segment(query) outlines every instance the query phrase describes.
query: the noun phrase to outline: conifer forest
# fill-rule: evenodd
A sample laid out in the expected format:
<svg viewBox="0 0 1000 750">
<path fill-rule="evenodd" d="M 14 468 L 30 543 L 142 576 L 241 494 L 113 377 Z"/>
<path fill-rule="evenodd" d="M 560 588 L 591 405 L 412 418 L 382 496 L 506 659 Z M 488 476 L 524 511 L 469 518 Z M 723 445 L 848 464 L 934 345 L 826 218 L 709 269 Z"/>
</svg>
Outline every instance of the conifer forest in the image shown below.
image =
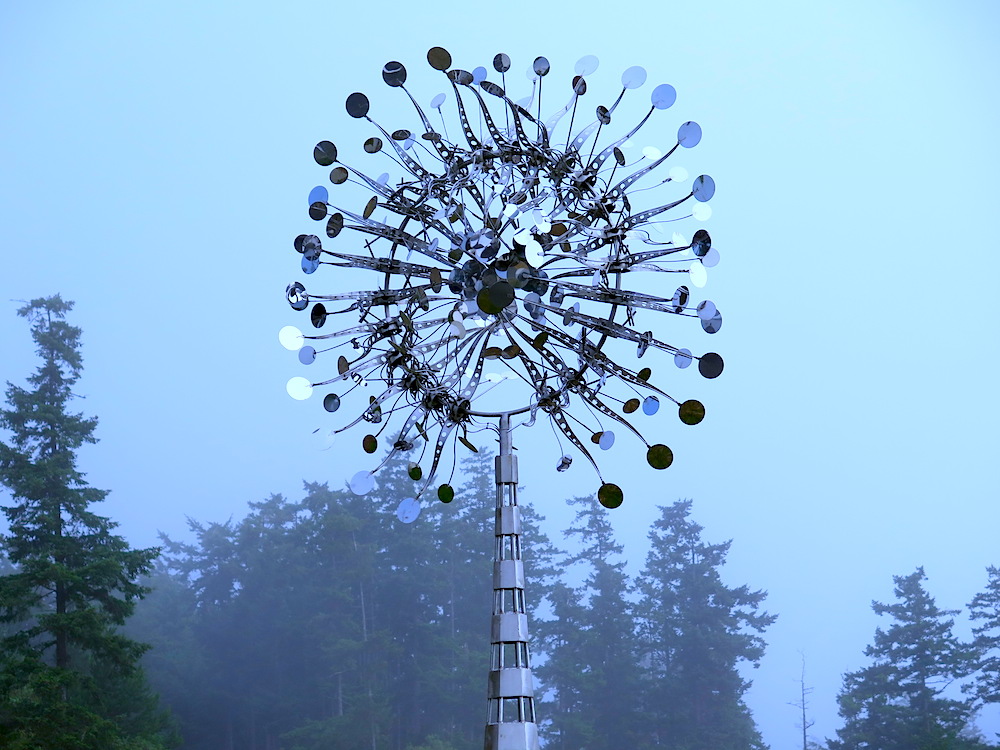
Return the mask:
<svg viewBox="0 0 1000 750">
<path fill-rule="evenodd" d="M 96 416 L 79 413 L 73 387 L 82 375 L 81 330 L 71 324 L 72 303 L 57 296 L 26 302 L 19 312 L 31 331 L 39 361 L 34 374 L 7 373 L 6 400 L 0 412 L 0 480 L 5 488 L 0 585 L 0 747 L 12 750 L 467 750 L 482 747 L 492 544 L 493 456 L 468 452 L 451 503 L 433 503 L 402 534 L 394 509 L 408 486 L 405 466 L 390 468 L 373 494 L 361 497 L 328 482 L 305 481 L 298 496 L 265 495 L 239 519 L 192 518 L 183 540 L 163 536 L 157 548 L 135 549 L 95 507 L 107 492 L 90 486 L 77 465 L 77 449 L 98 440 Z M 560 539 L 550 539 L 528 504 L 523 534 L 539 720 L 544 747 L 556 750 L 758 750 L 766 747 L 745 698 L 756 666 L 767 658 L 769 628 L 781 614 L 767 609 L 767 581 L 731 581 L 724 570 L 731 542 L 705 538 L 692 500 L 666 501 L 649 533 L 649 552 L 638 574 L 630 574 L 606 510 L 589 497 L 567 498 L 576 518 Z M 979 750 L 1000 745 L 977 731 L 973 720 L 982 706 L 1000 701 L 1000 568 L 989 567 L 976 597 L 962 610 L 939 607 L 922 568 L 894 575 L 894 599 L 871 604 L 880 624 L 864 652 L 865 667 L 845 673 L 836 705 L 809 708 L 839 714 L 839 729 L 829 739 L 810 736 L 803 716 L 801 747 L 834 750 Z M 957 622 L 967 622 L 971 639 L 957 636 Z"/>
</svg>

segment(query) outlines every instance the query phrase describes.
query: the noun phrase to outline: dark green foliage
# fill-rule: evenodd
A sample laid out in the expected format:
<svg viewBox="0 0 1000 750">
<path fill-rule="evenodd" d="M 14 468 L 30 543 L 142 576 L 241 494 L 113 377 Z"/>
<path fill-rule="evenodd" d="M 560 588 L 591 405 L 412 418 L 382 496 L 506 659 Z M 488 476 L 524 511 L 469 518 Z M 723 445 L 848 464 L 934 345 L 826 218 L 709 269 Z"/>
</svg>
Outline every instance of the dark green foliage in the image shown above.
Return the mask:
<svg viewBox="0 0 1000 750">
<path fill-rule="evenodd" d="M 80 330 L 63 320 L 73 305 L 56 296 L 32 301 L 17 312 L 31 321 L 31 330 L 42 364 L 28 380 L 31 389 L 7 383 L 7 408 L 0 411 L 0 425 L 9 435 L 9 441 L 0 443 L 0 481 L 13 495 L 13 504 L 4 508 L 10 531 L 0 540 L 13 567 L 0 578 L 0 621 L 4 626 L 0 643 L 0 745 L 6 747 L 57 748 L 160 747 L 170 738 L 167 724 L 146 689 L 137 662 L 146 648 L 118 631 L 146 590 L 136 579 L 149 571 L 157 549 L 134 550 L 112 531 L 117 524 L 89 510 L 108 493 L 88 486 L 76 463 L 76 452 L 83 444 L 95 442 L 96 420 L 69 411 L 72 388 L 81 375 Z"/>
<path fill-rule="evenodd" d="M 158 699 L 148 690 L 142 670 L 136 670 L 125 677 L 116 671 L 110 674 L 99 668 L 91 675 L 47 666 L 35 661 L 7 662 L 0 676 L 0 686 L 4 699 L 0 707 L 0 746 L 7 750 L 159 750 L 176 746 L 178 739 L 172 723 L 158 708 Z"/>
<path fill-rule="evenodd" d="M 739 665 L 747 663 L 757 666 L 764 653 L 765 643 L 760 634 L 777 618 L 759 610 L 767 592 L 750 590 L 747 586 L 732 588 L 723 584 L 720 574 L 731 543 L 710 544 L 701 540 L 702 527 L 689 519 L 691 501 L 681 501 L 660 508 L 661 514 L 649 534 L 651 546 L 638 586 L 641 597 L 637 606 L 646 678 L 641 692 L 647 738 L 642 747 L 676 748 L 680 750 L 713 750 L 762 748 L 763 744 L 743 697 L 750 684 L 740 676 Z"/>
<path fill-rule="evenodd" d="M 874 643 L 866 648 L 865 654 L 872 661 L 869 666 L 845 675 L 843 688 L 838 697 L 839 711 L 845 725 L 837 731 L 838 739 L 829 743 L 834 750 L 858 750 L 872 748 L 883 750 L 917 750 L 975 748 L 982 746 L 977 741 L 964 736 L 971 714 L 971 701 L 951 697 L 944 692 L 953 683 L 970 675 L 975 665 L 975 652 L 952 634 L 954 610 L 941 610 L 922 585 L 926 577 L 922 568 L 907 576 L 894 576 L 896 604 L 871 603 L 877 615 L 891 615 L 892 622 L 887 629 L 876 628 Z"/>
<path fill-rule="evenodd" d="M 973 690 L 977 700 L 982 703 L 1000 703 L 1000 568 L 991 566 L 987 568 L 988 578 L 987 588 L 975 596 L 969 606 L 976 646 L 981 655 Z"/>
<path fill-rule="evenodd" d="M 534 673 L 540 680 L 544 691 L 538 712 L 547 745 L 560 749 L 583 746 L 594 733 L 588 712 L 590 695 L 584 682 L 588 664 L 588 657 L 581 647 L 581 635 L 588 625 L 586 608 L 581 599 L 581 593 L 561 581 L 556 583 L 549 595 L 550 619 L 533 622 L 535 639 L 545 656 L 545 663 L 535 668 Z"/>
<path fill-rule="evenodd" d="M 568 502 L 579 507 L 574 524 L 566 533 L 579 541 L 579 552 L 567 560 L 567 564 L 581 563 L 588 574 L 580 591 L 559 584 L 551 593 L 553 619 L 535 625 L 548 660 L 536 671 L 551 696 L 542 709 L 542 717 L 549 720 L 546 732 L 548 744 L 559 749 L 615 750 L 636 745 L 641 689 L 635 621 L 628 598 L 631 588 L 621 556 L 622 548 L 615 540 L 607 512 L 590 497 L 577 497 Z"/>
<path fill-rule="evenodd" d="M 75 700 L 68 700 L 67 696 L 76 689 L 78 681 L 73 673 L 64 669 L 49 667 L 37 661 L 14 661 L 8 658 L 4 660 L 4 668 L 0 676 L 0 746 L 13 750 L 100 750 L 121 745 L 122 737 L 113 722 L 98 715 Z"/>
</svg>

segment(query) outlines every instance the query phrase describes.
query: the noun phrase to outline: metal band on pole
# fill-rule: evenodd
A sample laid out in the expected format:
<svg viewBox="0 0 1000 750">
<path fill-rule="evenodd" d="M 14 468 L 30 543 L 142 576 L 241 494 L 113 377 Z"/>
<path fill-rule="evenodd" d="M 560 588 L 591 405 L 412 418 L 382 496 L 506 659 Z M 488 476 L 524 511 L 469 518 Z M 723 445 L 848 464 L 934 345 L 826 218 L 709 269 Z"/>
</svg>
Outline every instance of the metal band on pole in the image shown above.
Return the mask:
<svg viewBox="0 0 1000 750">
<path fill-rule="evenodd" d="M 484 746 L 485 750 L 535 750 L 539 747 L 528 639 L 528 620 L 525 602 L 525 579 L 520 536 L 521 518 L 517 500 L 517 457 L 512 453 L 510 413 L 500 415 L 499 432 L 500 452 L 495 458 L 496 487 L 495 534 L 491 636 L 491 667 L 488 683 L 488 712 Z"/>
</svg>

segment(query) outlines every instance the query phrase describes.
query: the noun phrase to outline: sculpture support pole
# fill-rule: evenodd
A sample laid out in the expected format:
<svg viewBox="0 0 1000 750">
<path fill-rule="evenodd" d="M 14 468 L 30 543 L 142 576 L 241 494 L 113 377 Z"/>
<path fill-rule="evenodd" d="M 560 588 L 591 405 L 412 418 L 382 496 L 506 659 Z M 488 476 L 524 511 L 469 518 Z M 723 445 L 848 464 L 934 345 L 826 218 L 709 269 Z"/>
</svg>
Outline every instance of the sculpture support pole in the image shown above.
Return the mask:
<svg viewBox="0 0 1000 750">
<path fill-rule="evenodd" d="M 491 634 L 491 668 L 488 685 L 488 716 L 485 733 L 485 750 L 539 750 L 528 642 L 528 627 L 524 593 L 525 579 L 520 540 L 521 518 L 517 500 L 517 457 L 512 453 L 510 413 L 500 415 L 499 434 L 500 450 L 495 459 L 496 485 L 495 537 Z"/>
</svg>

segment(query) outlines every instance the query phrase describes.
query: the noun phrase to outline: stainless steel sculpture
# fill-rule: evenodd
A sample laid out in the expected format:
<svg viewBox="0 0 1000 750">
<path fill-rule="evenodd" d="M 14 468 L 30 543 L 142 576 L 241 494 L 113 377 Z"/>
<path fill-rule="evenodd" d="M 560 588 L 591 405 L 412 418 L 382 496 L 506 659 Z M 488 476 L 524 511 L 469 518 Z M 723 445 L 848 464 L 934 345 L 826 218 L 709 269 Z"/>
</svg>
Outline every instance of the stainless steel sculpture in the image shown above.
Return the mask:
<svg viewBox="0 0 1000 750">
<path fill-rule="evenodd" d="M 330 266 L 342 274 L 341 292 L 319 295 L 295 280 L 285 292 L 292 309 L 309 312 L 313 333 L 286 325 L 278 339 L 306 365 L 336 360 L 337 372 L 331 379 L 295 377 L 288 382 L 288 394 L 301 400 L 322 388 L 324 409 L 332 413 L 353 402 L 357 416 L 343 427 L 323 431 L 325 439 L 364 422 L 374 427 L 361 441 L 366 453 L 378 451 L 379 439 L 393 423 L 388 455 L 376 468 L 355 473 L 348 485 L 358 495 L 373 490 L 377 470 L 396 455 L 410 453 L 422 439 L 421 454 L 408 465 L 415 492 L 396 511 L 402 522 L 416 520 L 422 496 L 448 464 L 448 480 L 437 487 L 437 498 L 450 503 L 458 442 L 475 451 L 468 434 L 497 422 L 500 450 L 496 460 L 496 536 L 487 749 L 514 750 L 537 747 L 517 498 L 517 462 L 512 450 L 513 419 L 526 426 L 547 419 L 561 448 L 556 470 L 568 470 L 575 452 L 587 459 L 599 477 L 598 501 L 612 509 L 623 503 L 622 489 L 605 479 L 580 430 L 602 451 L 615 445 L 614 427 L 621 426 L 645 447 L 647 461 L 655 470 L 668 468 L 674 455 L 664 443 L 649 443 L 629 419 L 632 414 L 656 415 L 662 398 L 674 403 L 683 424 L 699 424 L 706 411 L 698 400 L 679 401 L 651 382 L 651 369 L 623 363 L 654 348 L 668 353 L 680 370 L 697 361 L 700 375 L 713 379 L 723 371 L 722 357 L 665 343 L 640 319 L 660 313 L 698 320 L 707 334 L 719 331 L 722 317 L 711 300 L 694 301 L 689 286 L 704 287 L 707 269 L 719 261 L 708 232 L 700 228 L 689 238 L 663 229 L 682 219 L 706 220 L 715 182 L 703 174 L 664 200 L 649 201 L 650 187 L 665 192 L 687 181 L 683 167 L 659 172 L 678 149 L 696 146 L 702 135 L 697 123 L 684 121 L 666 154 L 651 146 L 629 160 L 631 140 L 655 112 L 672 106 L 676 91 L 665 83 L 653 89 L 649 109 L 636 125 L 599 148 L 598 143 L 627 92 L 645 84 L 645 70 L 632 66 L 622 76 L 622 90 L 610 106 L 596 106 L 594 118 L 574 132 L 580 100 L 599 61 L 590 55 L 577 62 L 566 105 L 542 120 L 542 85 L 551 65 L 541 56 L 531 64 L 531 95 L 514 102 L 507 94 L 508 56 L 497 54 L 492 65 L 501 82 L 490 81 L 484 66 L 470 72 L 453 67 L 448 51 L 436 46 L 427 53 L 431 67 L 444 73 L 451 96 L 437 94 L 426 111 L 406 87 L 407 71 L 398 61 L 385 64 L 382 79 L 408 96 L 420 123 L 417 130 L 386 130 L 369 116 L 369 98 L 353 92 L 345 102 L 349 116 L 367 121 L 379 132 L 362 143 L 364 153 L 386 155 L 398 177 L 373 177 L 345 163 L 333 142 L 319 142 L 313 154 L 343 198 L 331 198 L 328 188 L 318 185 L 309 195 L 309 216 L 323 223 L 334 250 L 312 234 L 294 240 L 305 275 Z M 331 317 L 355 312 L 358 323 L 324 333 Z M 686 277 L 669 298 L 658 294 L 668 272 Z M 461 136 L 449 134 L 443 111 L 448 102 Z M 344 183 L 352 183 L 371 195 L 361 201 Z M 650 290 L 630 289 L 627 281 L 645 281 Z M 440 132 L 427 111 L 437 111 Z"/>
</svg>

